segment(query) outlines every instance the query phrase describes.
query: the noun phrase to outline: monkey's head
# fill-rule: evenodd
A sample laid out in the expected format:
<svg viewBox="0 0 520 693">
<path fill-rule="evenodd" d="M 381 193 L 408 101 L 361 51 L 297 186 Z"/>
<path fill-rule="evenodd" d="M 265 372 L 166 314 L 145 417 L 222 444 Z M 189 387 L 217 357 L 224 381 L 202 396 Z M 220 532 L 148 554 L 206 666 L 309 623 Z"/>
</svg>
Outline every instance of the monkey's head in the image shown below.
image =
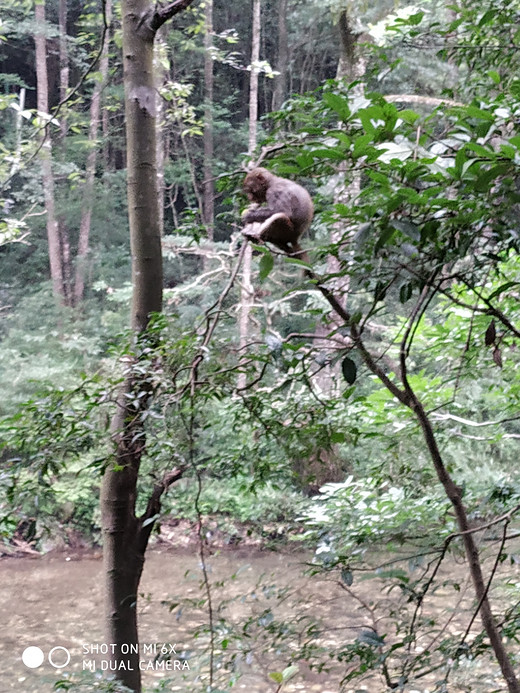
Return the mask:
<svg viewBox="0 0 520 693">
<path fill-rule="evenodd" d="M 257 167 L 249 172 L 246 176 L 244 181 L 243 188 L 248 197 L 251 202 L 262 203 L 266 201 L 266 193 L 275 176 L 265 168 Z"/>
</svg>

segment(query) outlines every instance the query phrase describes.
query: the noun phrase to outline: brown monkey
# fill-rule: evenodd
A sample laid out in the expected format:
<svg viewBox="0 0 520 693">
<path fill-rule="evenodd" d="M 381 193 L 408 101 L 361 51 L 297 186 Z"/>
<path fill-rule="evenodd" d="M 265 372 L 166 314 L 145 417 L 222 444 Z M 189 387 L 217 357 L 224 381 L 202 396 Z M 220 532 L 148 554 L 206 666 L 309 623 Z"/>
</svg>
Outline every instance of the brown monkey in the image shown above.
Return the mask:
<svg viewBox="0 0 520 693">
<path fill-rule="evenodd" d="M 309 263 L 308 255 L 301 247 L 298 242 L 303 233 L 309 228 L 313 217 L 313 204 L 309 193 L 300 185 L 292 181 L 275 175 L 264 168 L 258 167 L 249 172 L 246 176 L 243 186 L 250 201 L 257 204 L 247 210 L 243 216 L 243 220 L 246 225 L 257 222 L 262 224 L 258 232 L 245 234 L 250 238 L 272 243 L 287 254 Z"/>
</svg>

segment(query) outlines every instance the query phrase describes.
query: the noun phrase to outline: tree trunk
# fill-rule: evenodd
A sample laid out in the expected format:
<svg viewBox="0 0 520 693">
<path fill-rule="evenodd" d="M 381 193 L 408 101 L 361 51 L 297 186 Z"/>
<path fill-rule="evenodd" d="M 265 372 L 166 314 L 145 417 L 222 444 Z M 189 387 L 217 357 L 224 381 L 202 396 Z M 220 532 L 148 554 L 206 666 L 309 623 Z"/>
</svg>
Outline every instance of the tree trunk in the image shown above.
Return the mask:
<svg viewBox="0 0 520 693">
<path fill-rule="evenodd" d="M 289 56 L 287 22 L 287 10 L 288 0 L 279 0 L 278 9 L 278 43 L 276 71 L 280 73 L 275 79 L 275 87 L 272 100 L 272 110 L 276 111 L 280 109 L 285 99 L 286 91 Z"/>
<path fill-rule="evenodd" d="M 257 139 L 258 97 L 258 71 L 256 67 L 259 60 L 260 52 L 261 10 L 261 0 L 254 0 L 253 7 L 251 67 L 249 101 L 249 136 L 248 153 L 251 157 L 256 149 Z M 250 314 L 253 303 L 253 289 L 251 279 L 252 257 L 252 248 L 248 242 L 244 255 L 242 274 L 239 331 L 239 339 L 240 353 L 242 354 L 250 338 Z M 239 389 L 243 389 L 246 385 L 247 380 L 245 371 L 239 374 L 237 385 Z"/>
<path fill-rule="evenodd" d="M 58 225 L 55 212 L 55 187 L 52 166 L 52 145 L 49 130 L 51 126 L 48 122 L 42 129 L 42 144 L 40 152 L 42 171 L 44 201 L 46 213 L 46 221 L 50 270 L 54 294 L 64 303 L 66 299 L 66 291 L 63 264 L 63 251 L 61 245 Z M 35 7 L 35 19 L 36 29 L 34 39 L 35 43 L 37 94 L 37 108 L 42 119 L 49 114 L 48 85 L 47 56 L 45 6 L 45 0 L 36 0 Z"/>
<path fill-rule="evenodd" d="M 83 299 L 86 264 L 89 249 L 93 196 L 97 154 L 97 135 L 99 126 L 101 99 L 102 91 L 107 82 L 109 62 L 109 45 L 110 41 L 109 30 L 111 19 L 112 5 L 111 0 L 106 0 L 105 9 L 105 18 L 107 27 L 105 31 L 102 52 L 100 62 L 100 69 L 101 79 L 96 82 L 92 96 L 90 108 L 89 143 L 90 149 L 87 157 L 83 198 L 83 203 L 79 234 L 73 295 L 73 305 L 78 305 Z"/>
<path fill-rule="evenodd" d="M 258 90 L 259 74 L 257 66 L 259 62 L 260 54 L 261 14 L 261 0 L 253 0 L 252 37 L 251 67 L 250 76 L 249 103 L 249 130 L 248 153 L 251 157 L 256 149 L 257 141 L 258 101 Z"/>
<path fill-rule="evenodd" d="M 162 30 L 156 35 L 155 44 L 154 61 L 157 78 L 157 95 L 156 140 L 157 146 L 156 157 L 158 196 L 159 218 L 159 223 L 161 230 L 161 236 L 164 232 L 165 179 L 165 154 L 166 150 L 165 139 L 164 114 L 164 103 L 160 88 L 167 82 L 168 76 L 167 59 L 168 61 L 167 44 L 162 35 Z"/>
<path fill-rule="evenodd" d="M 141 415 L 148 405 L 151 394 L 146 378 L 137 375 L 131 364 L 116 404 L 117 408 L 112 423 L 113 455 L 104 474 L 101 497 L 106 607 L 105 641 L 115 645 L 110 656 L 117 678 L 133 691 L 141 693 L 139 662 L 137 615 L 137 591 L 144 563 L 144 556 L 155 516 L 160 508 L 160 497 L 170 481 L 156 487 L 143 518 L 136 517 L 137 483 L 141 458 L 146 446 L 145 432 Z M 127 198 L 131 241 L 133 293 L 131 311 L 132 328 L 136 337 L 136 353 L 146 342 L 150 314 L 162 310 L 162 270 L 161 237 L 156 162 L 156 92 L 153 67 L 154 39 L 159 28 L 170 18 L 187 7 L 192 1 L 176 2 L 169 5 L 149 4 L 147 0 L 122 0 L 123 52 L 127 154 Z"/>
<path fill-rule="evenodd" d="M 59 6 L 58 10 L 59 20 L 59 62 L 60 84 L 60 102 L 64 102 L 67 96 L 69 84 L 69 62 L 67 36 L 67 0 L 59 0 Z M 64 139 L 67 132 L 67 120 L 63 115 L 60 119 L 61 138 Z"/>
<path fill-rule="evenodd" d="M 59 30 L 59 69 L 60 91 L 60 102 L 64 102 L 67 96 L 69 85 L 69 61 L 67 37 L 67 0 L 59 0 L 58 14 Z M 71 259 L 70 236 L 63 210 L 57 213 L 58 232 L 62 251 L 62 263 L 65 294 L 66 294 L 65 301 L 68 306 L 72 301 L 71 293 L 72 289 L 71 284 L 72 270 Z M 60 156 L 64 157 L 66 146 L 66 137 L 68 128 L 65 108 L 60 117 Z"/>
<path fill-rule="evenodd" d="M 214 241 L 214 191 L 213 168 L 214 147 L 213 130 L 213 95 L 214 79 L 212 50 L 213 42 L 213 0 L 206 0 L 205 8 L 204 67 L 204 84 L 205 96 L 204 129 L 203 204 L 203 222 L 206 226 L 208 239 Z"/>
</svg>

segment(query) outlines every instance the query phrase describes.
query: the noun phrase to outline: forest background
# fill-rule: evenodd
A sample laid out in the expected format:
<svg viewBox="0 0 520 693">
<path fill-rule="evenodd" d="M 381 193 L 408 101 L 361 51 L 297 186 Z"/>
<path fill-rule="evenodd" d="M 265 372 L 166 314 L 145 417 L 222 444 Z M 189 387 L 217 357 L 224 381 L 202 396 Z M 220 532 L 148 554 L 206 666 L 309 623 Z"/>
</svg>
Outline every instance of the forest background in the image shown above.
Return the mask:
<svg viewBox="0 0 520 693">
<path fill-rule="evenodd" d="M 327 672 L 332 690 L 519 691 L 519 470 L 519 219 L 520 107 L 518 2 L 373 4 L 279 0 L 275 2 L 200 3 L 22 2 L 1 1 L 0 192 L 2 430 L 1 525 L 5 554 L 105 540 L 105 558 L 120 579 L 106 585 L 137 590 L 149 536 L 166 526 L 192 538 L 202 566 L 200 603 L 208 614 L 196 676 L 182 690 L 221 692 L 240 681 L 253 653 L 252 628 L 276 654 L 265 671 L 265 690 L 295 690 L 308 672 Z M 308 582 L 325 579 L 358 602 L 364 624 L 349 628 L 347 609 L 332 643 L 318 618 L 286 625 L 271 608 L 237 633 L 226 621 L 224 604 L 215 605 L 210 565 L 214 551 L 250 543 L 283 551 L 296 544 L 307 552 Z M 240 213 L 247 203 L 240 191 L 248 159 L 307 186 L 317 211 L 305 246 L 311 250 L 311 276 L 303 276 L 301 262 L 241 238 Z M 119 676 L 120 683 L 83 682 L 72 673 L 56 685 L 141 688 L 140 679 Z M 122 632 L 107 618 L 111 642 L 135 642 L 135 608 Z M 128 105 L 133 100 L 154 130 L 148 141 Z M 133 50 L 139 79 L 146 74 L 155 86 L 135 83 L 124 64 Z M 124 544 L 111 543 L 120 522 L 129 529 Z M 131 198 L 136 181 L 145 198 Z"/>
</svg>

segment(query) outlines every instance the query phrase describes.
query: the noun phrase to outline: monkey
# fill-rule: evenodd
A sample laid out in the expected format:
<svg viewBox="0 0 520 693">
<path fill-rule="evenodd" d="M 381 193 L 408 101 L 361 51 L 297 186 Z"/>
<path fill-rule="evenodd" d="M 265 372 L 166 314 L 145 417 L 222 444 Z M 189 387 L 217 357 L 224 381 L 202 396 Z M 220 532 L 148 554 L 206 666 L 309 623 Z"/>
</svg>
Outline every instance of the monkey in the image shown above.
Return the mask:
<svg viewBox="0 0 520 693">
<path fill-rule="evenodd" d="M 257 222 L 262 224 L 258 232 L 244 234 L 249 238 L 271 243 L 290 256 L 308 263 L 309 259 L 307 253 L 299 244 L 299 240 L 302 235 L 310 226 L 314 211 L 312 200 L 306 189 L 293 181 L 277 176 L 264 168 L 258 167 L 250 171 L 245 178 L 243 187 L 250 201 L 255 204 L 248 208 L 243 215 L 243 220 L 246 225 Z"/>
</svg>

